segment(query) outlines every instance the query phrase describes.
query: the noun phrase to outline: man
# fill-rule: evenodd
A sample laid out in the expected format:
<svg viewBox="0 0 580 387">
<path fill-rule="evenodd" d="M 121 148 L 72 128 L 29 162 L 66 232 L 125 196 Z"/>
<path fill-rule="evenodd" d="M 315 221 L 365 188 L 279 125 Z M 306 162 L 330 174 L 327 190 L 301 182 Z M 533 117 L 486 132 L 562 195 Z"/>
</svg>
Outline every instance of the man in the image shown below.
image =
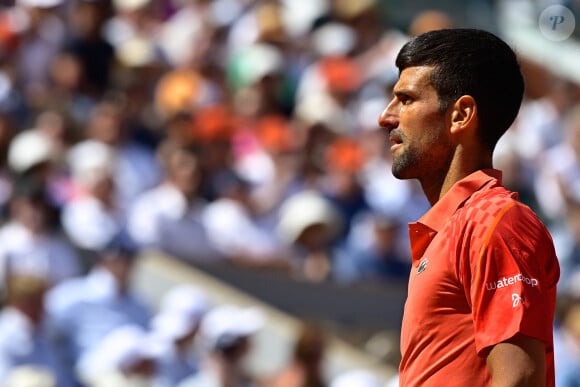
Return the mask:
<svg viewBox="0 0 580 387">
<path fill-rule="evenodd" d="M 76 366 L 76 372 L 82 377 L 91 366 L 91 362 L 87 356 L 100 344 L 103 339 L 117 328 L 127 325 L 135 325 L 145 329 L 150 325 L 150 308 L 132 286 L 131 278 L 139 256 L 139 251 L 125 234 L 120 232 L 98 251 L 95 257 L 96 260 L 87 274 L 82 277 L 67 280 L 52 288 L 47 294 L 46 306 L 51 322 L 70 358 L 71 365 Z"/>
<path fill-rule="evenodd" d="M 6 278 L 7 288 L 6 303 L 0 312 L 0 385 L 15 386 L 17 384 L 4 384 L 9 380 L 14 381 L 22 377 L 26 369 L 30 371 L 37 370 L 36 374 L 42 373 L 47 380 L 46 386 L 50 385 L 49 379 L 59 386 L 69 387 L 74 385 L 72 378 L 62 361 L 62 354 L 61 349 L 55 341 L 48 326 L 44 309 L 44 297 L 49 284 L 45 278 L 32 275 L 12 274 Z"/>
<path fill-rule="evenodd" d="M 265 323 L 265 318 L 261 310 L 251 307 L 242 307 L 226 304 L 215 307 L 206 314 L 201 322 L 200 335 L 208 351 L 207 356 L 200 366 L 200 370 L 177 385 L 179 387 L 256 387 L 252 373 L 247 367 L 248 359 L 253 348 L 252 337 L 262 329 Z"/>
<path fill-rule="evenodd" d="M 559 269 L 551 237 L 545 227 L 529 208 L 517 201 L 517 194 L 506 190 L 501 184 L 501 172 L 492 168 L 492 154 L 496 143 L 516 117 L 521 102 L 524 85 L 515 54 L 504 42 L 488 32 L 468 29 L 450 29 L 427 32 L 413 39 L 400 50 L 396 62 L 401 75 L 393 90 L 393 98 L 379 119 L 380 125 L 388 131 L 393 159 L 392 172 L 399 179 L 417 178 L 432 207 L 418 222 L 409 225 L 413 260 L 401 333 L 400 386 L 554 386 L 554 378 L 552 326 Z"/>
</svg>

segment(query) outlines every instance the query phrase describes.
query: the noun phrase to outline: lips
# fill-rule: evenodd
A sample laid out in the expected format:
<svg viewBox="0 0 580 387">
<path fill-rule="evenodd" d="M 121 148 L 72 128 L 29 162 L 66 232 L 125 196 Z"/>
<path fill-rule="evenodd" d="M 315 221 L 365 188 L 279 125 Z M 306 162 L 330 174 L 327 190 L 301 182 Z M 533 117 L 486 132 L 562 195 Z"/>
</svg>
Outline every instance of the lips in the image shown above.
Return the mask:
<svg viewBox="0 0 580 387">
<path fill-rule="evenodd" d="M 400 146 L 402 146 L 403 141 L 400 135 L 394 130 L 389 133 L 389 140 L 391 144 L 391 148 L 390 146 L 391 151 L 393 151 Z"/>
<path fill-rule="evenodd" d="M 400 135 L 393 130 L 389 134 L 389 141 L 394 145 L 401 144 L 403 141 Z"/>
</svg>

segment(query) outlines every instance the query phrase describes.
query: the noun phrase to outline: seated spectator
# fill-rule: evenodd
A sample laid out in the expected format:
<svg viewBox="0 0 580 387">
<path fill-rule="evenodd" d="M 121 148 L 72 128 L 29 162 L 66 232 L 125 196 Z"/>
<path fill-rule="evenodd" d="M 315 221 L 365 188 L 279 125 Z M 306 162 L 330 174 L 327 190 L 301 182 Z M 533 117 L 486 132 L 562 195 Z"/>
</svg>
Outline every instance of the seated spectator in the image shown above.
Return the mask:
<svg viewBox="0 0 580 387">
<path fill-rule="evenodd" d="M 152 387 L 157 370 L 156 358 L 157 358 L 156 347 L 148 334 L 142 327 L 134 325 L 124 325 L 115 329 L 105 336 L 87 355 L 76 367 L 80 378 L 87 387 Z"/>
<path fill-rule="evenodd" d="M 291 250 L 290 254 L 292 259 L 293 273 L 297 278 L 313 281 L 321 281 L 329 279 L 332 271 L 332 257 L 333 251 L 332 246 L 334 241 L 340 233 L 342 225 L 342 217 L 333 204 L 316 191 L 309 190 L 300 192 L 292 196 L 282 203 L 277 230 L 280 238 Z"/>
<path fill-rule="evenodd" d="M 301 328 L 294 344 L 293 356 L 289 364 L 280 371 L 272 380 L 267 383 L 267 387 L 322 387 L 326 386 L 325 378 L 323 370 L 327 343 L 325 335 L 320 328 L 310 324 L 304 324 Z"/>
<path fill-rule="evenodd" d="M 58 156 L 62 149 L 63 117 L 48 110 L 39 114 L 36 120 L 34 128 L 21 131 L 12 139 L 7 151 L 7 159 L 8 165 L 16 180 L 25 180 L 38 182 L 42 187 L 51 206 L 59 208 L 66 193 L 66 188 L 63 183 L 62 172 L 58 161 Z"/>
<path fill-rule="evenodd" d="M 554 350 L 556 381 L 557 387 L 574 387 L 579 385 L 580 377 L 580 301 L 577 296 L 568 294 L 560 296 L 561 309 L 558 323 L 554 331 Z"/>
<path fill-rule="evenodd" d="M 402 280 L 408 278 L 411 267 L 411 259 L 404 254 L 404 250 L 400 244 L 401 223 L 395 218 L 375 213 L 369 213 L 364 216 L 360 216 L 346 242 L 335 250 L 335 260 L 333 266 L 333 278 L 340 282 L 351 283 L 361 283 L 378 282 L 392 280 Z"/>
<path fill-rule="evenodd" d="M 300 134 L 301 130 L 293 121 L 278 115 L 269 115 L 259 118 L 247 135 L 245 147 L 237 156 L 235 170 L 246 180 L 252 182 L 251 199 L 259 227 L 275 236 L 275 231 L 281 204 L 290 196 L 304 189 L 306 185 L 305 177 L 300 169 L 303 163 L 304 144 Z"/>
<path fill-rule="evenodd" d="M 93 107 L 85 131 L 87 139 L 85 141 L 99 141 L 113 148 L 115 153 L 114 166 L 114 179 L 118 194 L 118 202 L 121 210 L 127 210 L 136 197 L 146 190 L 151 188 L 160 181 L 161 177 L 160 167 L 152 151 L 131 138 L 124 121 L 123 111 L 119 105 L 112 101 L 103 101 Z M 72 146 L 71 152 L 75 152 L 75 148 L 83 146 L 84 141 Z"/>
<path fill-rule="evenodd" d="M 0 380 L 6 381 L 10 378 L 18 378 L 14 373 L 21 367 L 33 367 L 47 373 L 56 381 L 58 386 L 73 386 L 72 379 L 61 362 L 63 358 L 60 348 L 50 335 L 44 313 L 44 298 L 47 287 L 45 279 L 39 277 L 15 275 L 8 277 L 6 306 L 0 311 Z"/>
<path fill-rule="evenodd" d="M 220 387 L 227 386 L 254 387 L 257 385 L 252 380 L 252 378 L 244 368 L 244 363 L 251 349 L 251 336 L 259 331 L 264 323 L 264 317 L 259 310 L 252 308 L 242 308 L 231 305 L 225 305 L 214 308 L 203 319 L 200 332 L 209 352 L 206 360 L 198 373 L 180 383 L 177 387 Z"/>
<path fill-rule="evenodd" d="M 563 141 L 547 150 L 538 164 L 539 168 L 535 183 L 535 194 L 543 214 L 551 221 L 559 221 L 565 216 L 567 200 L 580 201 L 580 104 L 566 113 L 563 125 Z"/>
<path fill-rule="evenodd" d="M 199 196 L 200 180 L 200 166 L 195 152 L 189 148 L 169 145 L 161 148 L 160 155 L 166 169 L 166 178 L 163 183 L 139 196 L 130 210 L 128 225 L 130 235 L 143 247 L 158 249 L 179 258 L 189 260 L 213 260 L 221 258 L 219 254 L 208 239 L 207 232 L 203 224 L 203 215 L 206 208 L 206 202 Z"/>
<path fill-rule="evenodd" d="M 0 277 L 7 275 L 1 272 L 8 269 L 11 273 L 20 274 L 32 274 L 45 279 L 50 286 L 60 283 L 64 280 L 81 274 L 81 267 L 80 258 L 72 246 L 55 225 L 55 213 L 46 196 L 45 187 L 36 180 L 22 178 L 16 185 L 10 204 L 9 220 L 0 229 Z M 0 278 L 0 285 L 4 282 L 5 278 Z"/>
<path fill-rule="evenodd" d="M 344 220 L 344 226 L 340 236 L 342 241 L 350 230 L 353 220 L 358 214 L 369 210 L 369 205 L 366 199 L 363 185 L 361 183 L 360 175 L 365 162 L 365 156 L 361 144 L 353 138 L 342 136 L 333 140 L 324 151 L 325 155 L 325 177 L 321 179 L 321 190 L 324 194 L 340 211 Z"/>
<path fill-rule="evenodd" d="M 152 320 L 151 326 L 153 339 L 161 349 L 157 358 L 157 374 L 154 387 L 173 387 L 186 378 L 198 372 L 199 368 L 199 354 L 196 350 L 195 346 L 201 321 L 203 317 L 210 308 L 209 301 L 204 293 L 192 285 L 175 285 L 163 297 L 159 311 Z"/>
<path fill-rule="evenodd" d="M 580 276 L 580 201 L 569 200 L 567 204 L 567 210 L 562 222 L 551 227 L 550 231 L 554 240 L 557 255 L 559 260 L 561 273 L 558 288 L 565 291 L 570 288 L 574 288 L 579 285 L 573 282 Z"/>
<path fill-rule="evenodd" d="M 250 188 L 249 183 L 233 173 L 224 174 L 220 177 L 218 186 L 220 195 L 215 201 L 209 203 L 203 217 L 203 221 L 208 233 L 209 240 L 222 255 L 235 263 L 253 267 L 287 269 L 288 262 L 285 256 L 286 251 L 275 238 L 258 224 L 250 196 Z M 225 223 L 224 219 L 229 219 Z"/>
<path fill-rule="evenodd" d="M 137 251 L 131 242 L 121 235 L 116 235 L 98 254 L 97 260 L 94 266 L 86 276 L 66 281 L 51 289 L 47 296 L 47 308 L 54 325 L 68 351 L 72 362 L 82 361 L 83 357 L 99 343 L 105 336 L 118 327 L 128 324 L 132 324 L 144 327 L 148 326 L 150 317 L 150 310 L 143 300 L 131 288 L 130 279 L 137 256 Z"/>
<path fill-rule="evenodd" d="M 68 154 L 68 161 L 74 193 L 71 199 L 63 206 L 61 217 L 64 231 L 77 248 L 94 252 L 102 248 L 124 225 L 124 218 L 118 206 L 113 172 L 115 160 L 115 151 L 106 144 L 96 141 L 85 141 L 84 143 L 76 146 Z"/>
</svg>

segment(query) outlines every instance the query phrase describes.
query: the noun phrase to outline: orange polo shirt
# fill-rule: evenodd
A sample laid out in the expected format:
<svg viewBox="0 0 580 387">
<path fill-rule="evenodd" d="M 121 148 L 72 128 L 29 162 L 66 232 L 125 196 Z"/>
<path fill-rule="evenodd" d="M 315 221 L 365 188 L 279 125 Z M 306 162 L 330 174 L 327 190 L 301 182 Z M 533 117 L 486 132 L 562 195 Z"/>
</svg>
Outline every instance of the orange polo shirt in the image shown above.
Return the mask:
<svg viewBox="0 0 580 387">
<path fill-rule="evenodd" d="M 461 180 L 418 221 L 409 225 L 413 264 L 410 276 L 401 333 L 400 385 L 406 387 L 419 386 L 426 387 L 490 386 L 491 377 L 486 364 L 486 357 L 491 347 L 520 333 L 541 340 L 546 344 L 547 386 L 554 386 L 553 343 L 553 323 L 559 267 L 551 238 L 547 230 L 531 209 L 517 201 L 517 195 L 501 186 L 501 172 L 493 169 L 476 172 Z"/>
</svg>

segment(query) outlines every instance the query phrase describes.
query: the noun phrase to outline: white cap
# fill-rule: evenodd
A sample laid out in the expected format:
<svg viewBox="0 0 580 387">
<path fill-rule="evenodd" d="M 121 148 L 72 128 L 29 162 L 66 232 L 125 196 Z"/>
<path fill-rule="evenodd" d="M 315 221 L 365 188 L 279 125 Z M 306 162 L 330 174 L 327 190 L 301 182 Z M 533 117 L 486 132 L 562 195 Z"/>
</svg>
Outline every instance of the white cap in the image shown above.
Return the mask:
<svg viewBox="0 0 580 387">
<path fill-rule="evenodd" d="M 365 370 L 351 370 L 339 375 L 339 376 L 332 380 L 330 387 L 382 387 L 383 385 L 379 380 L 377 376 L 370 372 Z"/>
<path fill-rule="evenodd" d="M 162 348 L 156 345 L 149 334 L 142 327 L 132 324 L 128 324 L 115 329 L 102 339 L 98 345 L 86 355 L 82 357 L 79 363 L 79 373 L 83 379 L 88 381 L 93 380 L 103 374 L 125 370 L 136 362 L 143 359 L 155 359 Z"/>
<path fill-rule="evenodd" d="M 24 172 L 38 164 L 52 160 L 55 151 L 53 144 L 48 136 L 42 132 L 36 129 L 30 129 L 20 133 L 13 138 L 8 150 L 8 164 L 15 172 Z"/>
<path fill-rule="evenodd" d="M 6 382 L 6 386 L 13 387 L 52 387 L 56 386 L 56 379 L 54 374 L 50 370 L 40 366 L 33 366 L 18 366 L 13 368 L 8 374 Z"/>
<path fill-rule="evenodd" d="M 152 334 L 157 338 L 169 342 L 174 342 L 183 338 L 192 333 L 199 324 L 199 320 L 190 319 L 183 315 L 175 314 L 159 314 L 152 319 L 151 324 Z"/>
<path fill-rule="evenodd" d="M 58 6 L 62 4 L 64 0 L 18 0 L 17 5 L 26 7 L 45 8 L 50 8 Z"/>
<path fill-rule="evenodd" d="M 150 40 L 140 37 L 133 37 L 120 42 L 116 47 L 116 55 L 121 63 L 128 67 L 141 67 L 149 65 L 155 61 L 156 57 L 155 48 Z"/>
<path fill-rule="evenodd" d="M 159 312 L 153 319 L 151 324 L 154 335 L 162 339 L 173 341 L 180 339 L 191 333 L 200 323 L 202 318 L 211 306 L 204 292 L 195 287 L 190 285 L 179 285 L 169 290 L 164 297 L 161 303 Z"/>
<path fill-rule="evenodd" d="M 73 179 L 78 182 L 87 186 L 91 186 L 106 176 L 110 176 L 113 172 L 115 156 L 115 150 L 108 145 L 99 141 L 93 140 L 85 140 L 73 146 L 68 153 L 68 164 L 72 174 Z"/>
<path fill-rule="evenodd" d="M 357 38 L 356 34 L 352 28 L 342 23 L 332 22 L 326 24 L 315 30 L 311 36 L 311 44 L 313 49 L 318 55 L 323 56 L 346 55 L 355 47 Z"/>
<path fill-rule="evenodd" d="M 264 325 L 264 314 L 258 309 L 253 307 L 245 308 L 232 305 L 225 305 L 214 308 L 203 319 L 201 327 L 201 335 L 210 349 L 215 349 L 227 342 L 228 343 L 238 338 L 248 337 L 258 332 Z"/>
<path fill-rule="evenodd" d="M 323 224 L 327 226 L 332 237 L 336 236 L 342 227 L 342 219 L 337 209 L 317 191 L 307 190 L 298 193 L 292 196 L 285 201 L 280 209 L 280 217 L 278 225 L 278 236 L 285 242 L 290 244 L 295 242 L 302 232 L 308 227 L 317 224 Z"/>
<path fill-rule="evenodd" d="M 160 307 L 160 313 L 166 314 L 170 313 L 184 315 L 194 319 L 199 319 L 210 309 L 210 302 L 205 293 L 196 287 L 188 284 L 173 286 L 163 297 Z"/>
<path fill-rule="evenodd" d="M 126 12 L 137 10 L 149 4 L 150 0 L 113 0 L 113 4 L 116 10 Z"/>
</svg>

